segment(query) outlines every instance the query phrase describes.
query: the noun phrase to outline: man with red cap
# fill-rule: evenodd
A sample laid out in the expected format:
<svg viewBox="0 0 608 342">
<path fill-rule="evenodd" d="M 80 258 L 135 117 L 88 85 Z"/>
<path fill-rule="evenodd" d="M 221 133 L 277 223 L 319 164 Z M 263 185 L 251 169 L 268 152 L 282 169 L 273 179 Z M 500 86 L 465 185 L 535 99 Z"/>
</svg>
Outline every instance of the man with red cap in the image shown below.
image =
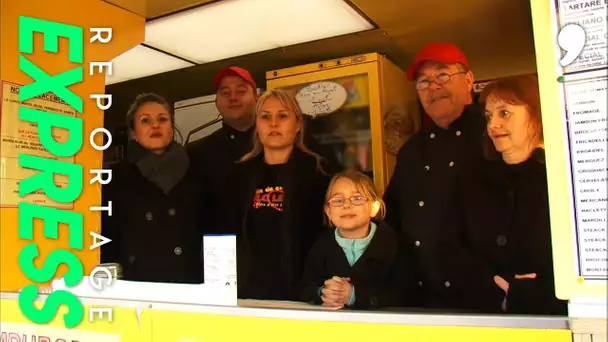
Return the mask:
<svg viewBox="0 0 608 342">
<path fill-rule="evenodd" d="M 221 128 L 209 135 L 188 145 L 188 149 L 193 160 L 203 172 L 202 177 L 208 193 L 207 203 L 209 212 L 214 213 L 221 217 L 220 203 L 227 203 L 226 183 L 237 160 L 252 149 L 252 134 L 254 129 L 255 115 L 255 108 L 258 96 L 256 82 L 248 71 L 242 68 L 233 66 L 219 70 L 213 78 L 213 85 L 216 92 L 216 106 L 223 119 Z M 217 219 L 209 218 L 214 222 L 206 222 L 205 230 L 223 233 Z"/>
<path fill-rule="evenodd" d="M 399 151 L 395 171 L 385 193 L 388 223 L 403 233 L 406 244 L 411 248 L 418 270 L 418 284 L 422 306 L 441 308 L 459 308 L 458 294 L 451 289 L 451 280 L 447 272 L 442 271 L 442 258 L 449 258 L 451 252 L 439 249 L 439 241 L 446 218 L 447 207 L 455 176 L 461 165 L 471 160 L 484 157 L 481 142 L 486 127 L 482 107 L 474 103 L 472 93 L 474 78 L 465 55 L 456 45 L 445 43 L 432 43 L 422 48 L 417 54 L 407 73 L 408 78 L 414 82 L 422 107 L 431 120 L 430 124 L 410 139 Z"/>
</svg>

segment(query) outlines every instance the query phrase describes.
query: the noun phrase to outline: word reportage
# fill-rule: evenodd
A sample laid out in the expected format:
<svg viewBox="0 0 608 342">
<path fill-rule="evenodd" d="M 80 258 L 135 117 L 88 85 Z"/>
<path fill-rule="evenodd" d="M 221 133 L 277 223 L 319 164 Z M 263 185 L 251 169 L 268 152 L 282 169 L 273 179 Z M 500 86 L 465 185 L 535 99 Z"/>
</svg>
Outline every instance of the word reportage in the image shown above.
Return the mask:
<svg viewBox="0 0 608 342">
<path fill-rule="evenodd" d="M 20 16 L 19 21 L 19 69 L 34 81 L 21 87 L 18 99 L 22 102 L 44 94 L 53 93 L 81 115 L 70 116 L 19 106 L 19 119 L 35 124 L 38 129 L 38 138 L 42 146 L 52 155 L 58 157 L 72 157 L 82 149 L 84 137 L 83 126 L 83 99 L 67 88 L 83 81 L 84 39 L 84 28 L 25 16 Z M 34 283 L 24 287 L 19 295 L 19 306 L 24 316 L 34 323 L 45 324 L 54 319 L 63 304 L 69 311 L 62 316 L 65 328 L 72 328 L 83 322 L 84 308 L 77 296 L 66 290 L 52 291 L 40 309 L 33 304 L 38 297 L 38 283 L 45 283 L 53 279 L 60 264 L 65 264 L 68 269 L 63 278 L 67 287 L 74 287 L 82 281 L 84 274 L 83 262 L 72 252 L 84 249 L 83 213 L 64 210 L 24 201 L 20 201 L 18 209 L 19 224 L 18 231 L 19 238 L 33 242 L 21 248 L 18 258 L 19 266 L 24 275 Z M 19 182 L 19 194 L 20 198 L 42 190 L 53 202 L 70 203 L 80 197 L 83 189 L 83 166 L 75 163 L 32 155 L 25 153 L 19 153 L 19 167 L 41 171 Z M 25 56 L 34 54 L 34 33 L 42 34 L 45 52 L 58 54 L 60 37 L 68 40 L 68 60 L 78 66 L 59 74 L 50 75 Z M 39 255 L 39 249 L 33 233 L 35 219 L 42 220 L 44 239 L 58 239 L 59 224 L 67 225 L 69 249 L 57 249 L 50 252 L 40 269 L 35 266 L 34 261 Z M 90 145 L 97 151 L 103 151 L 111 145 L 112 139 L 111 133 L 104 128 L 95 128 L 89 136 Z M 112 40 L 112 28 L 90 28 L 91 37 L 88 42 L 106 44 Z M 101 291 L 104 285 L 95 275 L 102 272 L 107 275 L 106 285 L 111 285 L 111 274 L 108 269 L 96 267 L 90 275 L 90 285 Z M 103 185 L 109 183 L 112 177 L 111 170 L 92 169 L 90 184 L 97 182 Z M 95 100 L 99 109 L 106 110 L 112 106 L 112 96 L 104 94 L 91 94 L 90 99 Z M 89 310 L 89 320 L 93 322 L 95 313 L 101 320 L 106 313 L 108 320 L 112 321 L 112 308 L 97 307 Z M 108 74 L 112 74 L 112 62 L 89 62 L 89 75 L 93 76 L 96 67 L 101 74 L 105 67 Z M 112 241 L 91 231 L 93 241 L 90 251 Z M 51 135 L 54 128 L 68 131 L 68 140 L 60 143 Z M 67 186 L 61 187 L 54 183 L 54 175 L 64 175 L 67 179 Z M 112 206 L 110 201 L 107 206 L 90 206 L 90 211 L 106 211 L 111 215 Z M 96 144 L 94 138 L 99 133 L 106 134 L 107 140 L 103 146 Z"/>
</svg>

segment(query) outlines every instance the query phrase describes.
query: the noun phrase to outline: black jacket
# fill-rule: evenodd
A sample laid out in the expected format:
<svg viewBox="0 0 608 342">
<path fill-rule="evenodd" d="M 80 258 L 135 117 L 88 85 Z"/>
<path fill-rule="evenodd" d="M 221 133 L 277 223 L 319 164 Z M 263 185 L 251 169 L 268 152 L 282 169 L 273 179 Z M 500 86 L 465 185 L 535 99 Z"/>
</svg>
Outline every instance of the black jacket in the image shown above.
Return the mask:
<svg viewBox="0 0 608 342">
<path fill-rule="evenodd" d="M 323 217 L 324 199 L 330 177 L 318 170 L 315 158 L 295 148 L 288 161 L 285 169 L 281 176 L 281 183 L 285 190 L 282 219 L 280 223 L 280 236 L 276 236 L 276 240 L 266 243 L 279 246 L 281 256 L 280 269 L 276 269 L 284 280 L 282 285 L 286 298 L 278 299 L 291 300 L 297 299 L 302 269 L 307 253 L 324 228 Z M 252 270 L 252 248 L 248 230 L 248 215 L 256 189 L 264 177 L 264 156 L 261 154 L 246 162 L 238 164 L 234 174 L 230 179 L 230 201 L 232 205 L 223 205 L 225 211 L 222 216 L 222 224 L 228 232 L 233 232 L 237 234 L 238 289 L 240 298 L 268 299 L 255 297 L 264 289 L 251 288 L 249 280 Z"/>
<path fill-rule="evenodd" d="M 323 286 L 324 282 L 334 276 L 351 278 L 351 282 L 355 289 L 355 302 L 353 308 L 358 309 L 372 309 L 384 307 L 400 307 L 412 302 L 415 288 L 413 269 L 409 267 L 411 263 L 398 235 L 392 228 L 382 222 L 377 225 L 376 231 L 366 250 L 351 267 L 342 249 L 337 243 L 334 230 L 330 229 L 319 238 L 309 253 L 302 278 L 302 300 L 317 304 L 322 304 L 318 289 Z"/>
<path fill-rule="evenodd" d="M 456 185 L 451 207 L 452 213 L 447 224 L 442 247 L 451 251 L 452 257 L 447 260 L 446 268 L 452 275 L 453 290 L 459 292 L 463 307 L 483 312 L 500 312 L 505 293 L 495 283 L 493 279 L 498 274 L 510 283 L 507 299 L 507 309 L 509 313 L 528 314 L 566 314 L 566 303 L 555 298 L 554 280 L 546 172 L 542 150 L 538 150 L 530 159 L 518 165 L 508 165 L 501 161 L 487 161 L 466 166 Z M 516 274 L 523 275 L 536 272 L 537 279 L 513 279 Z"/>
<path fill-rule="evenodd" d="M 102 202 L 105 206 L 108 201 L 112 201 L 112 216 L 102 213 L 102 235 L 113 240 L 101 247 L 101 262 L 119 262 L 123 268 L 123 279 L 134 281 L 189 283 L 203 283 L 202 243 L 203 227 L 201 219 L 205 215 L 199 202 L 201 189 L 196 172 L 192 167 L 182 181 L 167 195 L 161 189 L 143 177 L 137 166 L 126 159 L 112 166 L 112 181 L 102 187 Z"/>
<path fill-rule="evenodd" d="M 252 138 L 253 128 L 242 133 L 227 125 L 223 125 L 220 129 L 201 139 L 191 143 L 186 146 L 191 157 L 192 163 L 196 166 L 205 189 L 205 201 L 204 205 L 207 209 L 211 216 L 206 219 L 206 230 L 220 234 L 225 232 L 225 227 L 218 224 L 218 220 L 222 219 L 215 214 L 221 213 L 224 209 L 220 207 L 223 203 L 230 203 L 231 194 L 225 190 L 229 185 L 229 178 L 235 167 L 237 160 L 247 153 L 252 150 Z"/>
<path fill-rule="evenodd" d="M 486 126 L 482 108 L 478 103 L 466 107 L 461 116 L 447 129 L 442 129 L 433 123 L 412 137 L 401 149 L 398 155 L 395 170 L 385 193 L 384 199 L 386 203 L 387 211 L 386 221 L 392 227 L 402 232 L 406 244 L 414 250 L 420 290 L 420 297 L 425 299 L 419 305 L 442 308 L 454 307 L 456 301 L 450 290 L 451 283 L 449 277 L 438 270 L 443 258 L 450 258 L 450 251 L 439 251 L 437 247 L 438 239 L 441 234 L 449 198 L 455 176 L 461 166 L 469 161 L 483 159 L 482 138 Z"/>
</svg>

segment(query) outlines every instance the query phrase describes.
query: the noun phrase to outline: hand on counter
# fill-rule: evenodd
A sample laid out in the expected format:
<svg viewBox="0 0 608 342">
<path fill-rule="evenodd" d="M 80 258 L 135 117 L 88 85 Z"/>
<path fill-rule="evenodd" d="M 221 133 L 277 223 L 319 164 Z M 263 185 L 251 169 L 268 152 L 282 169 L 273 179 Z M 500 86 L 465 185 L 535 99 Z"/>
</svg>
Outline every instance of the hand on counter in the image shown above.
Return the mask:
<svg viewBox="0 0 608 342">
<path fill-rule="evenodd" d="M 494 282 L 505 292 L 505 297 L 502 303 L 502 310 L 506 312 L 507 310 L 507 297 L 510 285 L 505 279 L 499 276 L 495 276 L 494 278 Z M 536 279 L 537 276 L 536 273 L 532 273 L 528 274 L 520 275 L 515 275 L 514 278 L 517 279 Z"/>
<path fill-rule="evenodd" d="M 350 283 L 350 278 L 343 278 L 334 276 L 330 279 L 326 280 L 324 284 L 324 287 L 321 292 L 322 294 L 321 298 L 323 302 L 323 305 L 327 306 L 338 307 L 342 308 L 350 301 L 353 291 L 353 287 Z"/>
<path fill-rule="evenodd" d="M 507 294 L 509 289 L 509 283 L 503 278 L 499 276 L 495 276 L 494 279 L 495 283 Z M 536 279 L 537 276 L 536 273 L 530 273 L 532 274 L 516 275 L 513 277 L 516 279 Z"/>
</svg>

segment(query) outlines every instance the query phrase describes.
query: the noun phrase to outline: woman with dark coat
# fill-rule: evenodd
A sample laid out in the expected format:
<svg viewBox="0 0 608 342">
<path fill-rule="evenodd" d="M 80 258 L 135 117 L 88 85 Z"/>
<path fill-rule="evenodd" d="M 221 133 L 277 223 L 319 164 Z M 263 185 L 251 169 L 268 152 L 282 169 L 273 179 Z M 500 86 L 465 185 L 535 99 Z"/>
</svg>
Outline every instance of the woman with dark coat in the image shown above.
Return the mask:
<svg viewBox="0 0 608 342">
<path fill-rule="evenodd" d="M 303 144 L 303 128 L 300 109 L 293 95 L 280 90 L 270 90 L 259 98 L 256 110 L 256 128 L 254 136 L 254 148 L 238 162 L 232 181 L 233 200 L 226 204 L 225 224 L 237 234 L 238 288 L 239 298 L 282 300 L 297 300 L 303 264 L 310 247 L 324 229 L 323 220 L 324 195 L 330 179 L 323 167 L 322 159 Z"/>
<path fill-rule="evenodd" d="M 123 279 L 133 281 L 191 283 L 203 283 L 201 203 L 196 199 L 202 198 L 197 173 L 191 166 L 189 157 L 184 147 L 174 141 L 174 117 L 167 102 L 156 94 L 145 94 L 137 97 L 126 117 L 132 136 L 127 148 L 127 158 L 112 167 L 112 181 L 102 188 L 103 203 L 113 202 L 111 216 L 104 212 L 102 218 L 102 235 L 112 240 L 101 248 L 101 262 L 106 263 L 119 263 L 123 269 Z"/>
<path fill-rule="evenodd" d="M 544 314 L 566 314 L 566 303 L 555 298 L 555 293 L 546 173 L 538 83 L 535 75 L 502 79 L 487 86 L 482 95 L 487 123 L 486 161 L 462 167 L 451 206 L 453 211 L 441 240 L 455 248 L 454 242 L 460 240 L 465 248 L 460 248 L 460 254 L 449 257 L 450 264 L 446 266 L 456 280 L 451 283 L 451 291 L 460 291 L 463 308 L 489 313 Z"/>
</svg>

